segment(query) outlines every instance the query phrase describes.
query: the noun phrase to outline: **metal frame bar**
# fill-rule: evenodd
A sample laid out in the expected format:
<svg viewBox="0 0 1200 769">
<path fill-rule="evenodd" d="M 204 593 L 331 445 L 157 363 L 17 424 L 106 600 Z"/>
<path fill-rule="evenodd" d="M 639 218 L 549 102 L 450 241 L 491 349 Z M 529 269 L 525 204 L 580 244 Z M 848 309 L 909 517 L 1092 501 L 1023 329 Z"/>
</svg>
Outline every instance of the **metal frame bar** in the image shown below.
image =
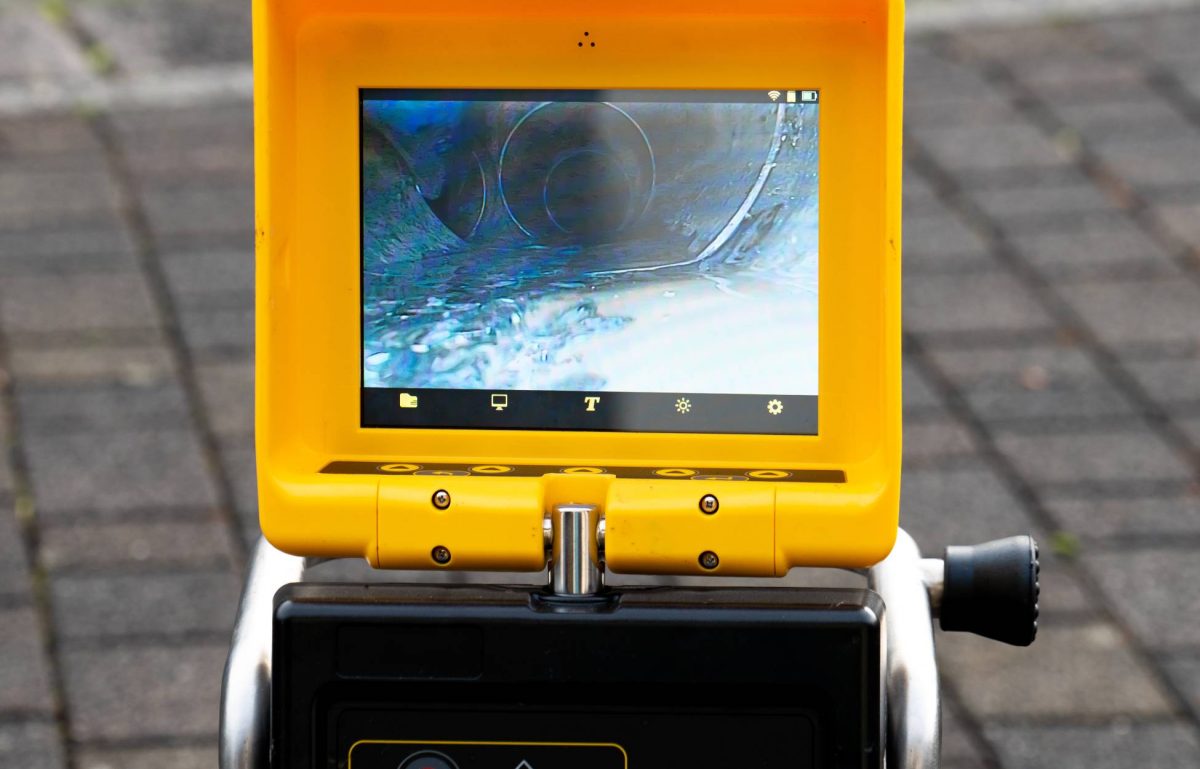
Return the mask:
<svg viewBox="0 0 1200 769">
<path fill-rule="evenodd" d="M 941 583 L 927 583 L 929 559 L 922 561 L 917 543 L 901 528 L 892 551 L 886 559 L 868 571 L 868 585 L 883 598 L 885 609 L 886 654 L 884 699 L 886 704 L 888 729 L 887 765 L 907 769 L 938 769 L 940 762 L 941 734 L 941 711 L 940 692 L 934 644 L 930 596 L 941 594 Z"/>
<path fill-rule="evenodd" d="M 219 765 L 221 769 L 269 769 L 272 634 L 275 593 L 283 586 L 301 579 L 308 564 L 305 559 L 282 553 L 260 537 L 255 547 L 238 609 L 231 647 L 224 671 L 220 712 L 219 739 Z"/>
<path fill-rule="evenodd" d="M 887 713 L 887 742 L 884 764 L 892 769 L 938 769 L 940 758 L 940 694 L 934 647 L 930 596 L 940 595 L 941 586 L 935 560 L 922 560 L 916 542 L 901 529 L 891 555 L 867 572 L 869 585 L 885 602 L 885 668 L 883 697 Z M 284 585 L 301 580 L 306 569 L 320 562 L 284 554 L 260 538 L 254 549 L 235 624 L 232 645 L 223 676 L 219 740 L 219 769 L 269 769 L 270 707 L 273 604 L 275 593 Z"/>
</svg>

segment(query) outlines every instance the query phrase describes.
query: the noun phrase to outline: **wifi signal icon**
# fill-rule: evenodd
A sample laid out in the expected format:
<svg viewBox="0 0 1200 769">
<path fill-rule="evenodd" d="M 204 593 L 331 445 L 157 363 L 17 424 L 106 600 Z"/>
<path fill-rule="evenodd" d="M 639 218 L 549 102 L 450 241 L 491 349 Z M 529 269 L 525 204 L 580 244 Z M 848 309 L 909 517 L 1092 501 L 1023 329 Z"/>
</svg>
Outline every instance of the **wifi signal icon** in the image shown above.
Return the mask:
<svg viewBox="0 0 1200 769">
<path fill-rule="evenodd" d="M 778 101 L 781 95 L 781 91 L 775 90 L 770 90 L 767 95 L 773 102 Z"/>
</svg>

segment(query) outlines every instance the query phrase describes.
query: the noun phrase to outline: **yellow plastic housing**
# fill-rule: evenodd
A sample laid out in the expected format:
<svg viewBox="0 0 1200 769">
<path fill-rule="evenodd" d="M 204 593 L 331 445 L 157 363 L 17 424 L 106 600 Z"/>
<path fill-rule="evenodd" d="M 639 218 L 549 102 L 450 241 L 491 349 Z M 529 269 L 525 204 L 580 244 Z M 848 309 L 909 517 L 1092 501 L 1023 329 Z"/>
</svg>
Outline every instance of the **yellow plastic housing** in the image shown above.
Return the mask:
<svg viewBox="0 0 1200 769">
<path fill-rule="evenodd" d="M 761 0 L 745 5 L 720 0 L 642 0 L 418 3 L 393 0 L 254 0 L 257 290 L 257 454 L 261 523 L 268 540 L 286 552 L 317 556 L 363 556 L 380 567 L 530 570 L 544 566 L 542 518 L 555 503 L 592 503 L 605 511 L 607 565 L 623 572 L 781 575 L 800 565 L 864 567 L 887 555 L 896 535 L 901 455 L 900 358 L 900 217 L 903 3 L 899 0 Z M 791 436 L 360 428 L 360 307 L 359 88 L 768 89 L 784 81 L 821 89 L 819 436 Z M 723 475 L 735 467 L 750 480 L 692 480 L 691 474 Z M 719 497 L 719 511 L 711 516 L 698 508 L 705 493 Z M 698 560 L 704 550 L 720 555 L 720 566 L 709 572 Z M 431 498 L 440 489 L 450 494 L 451 506 L 440 511 Z M 436 547 L 453 554 L 444 565 L 433 560 Z M 577 46 L 585 30 L 597 46 Z"/>
</svg>

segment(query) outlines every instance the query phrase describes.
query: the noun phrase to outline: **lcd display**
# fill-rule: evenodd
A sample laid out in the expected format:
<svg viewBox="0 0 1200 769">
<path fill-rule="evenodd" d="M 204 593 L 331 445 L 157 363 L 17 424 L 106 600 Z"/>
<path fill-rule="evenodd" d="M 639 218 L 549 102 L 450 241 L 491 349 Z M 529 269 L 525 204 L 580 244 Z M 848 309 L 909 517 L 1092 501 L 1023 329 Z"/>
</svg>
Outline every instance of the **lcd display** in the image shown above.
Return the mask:
<svg viewBox="0 0 1200 769">
<path fill-rule="evenodd" d="M 424 427 L 816 434 L 818 393 L 819 91 L 783 88 L 751 91 L 496 91 L 368 90 L 361 92 L 362 425 L 366 427 Z"/>
</svg>

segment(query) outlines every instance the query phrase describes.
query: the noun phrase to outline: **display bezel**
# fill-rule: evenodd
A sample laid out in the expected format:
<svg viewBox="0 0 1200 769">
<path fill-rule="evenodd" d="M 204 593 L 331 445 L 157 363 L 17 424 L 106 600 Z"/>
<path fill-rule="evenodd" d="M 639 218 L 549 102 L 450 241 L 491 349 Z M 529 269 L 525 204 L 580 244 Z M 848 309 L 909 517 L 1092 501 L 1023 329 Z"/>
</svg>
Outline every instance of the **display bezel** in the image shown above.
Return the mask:
<svg viewBox="0 0 1200 769">
<path fill-rule="evenodd" d="M 521 509 L 540 525 L 543 504 L 586 501 L 636 515 L 697 510 L 691 482 L 551 474 L 540 480 L 499 477 L 396 478 L 321 473 L 332 462 L 590 467 L 725 468 L 839 471 L 847 480 L 837 484 L 779 483 L 746 498 L 764 523 L 753 536 L 720 530 L 745 546 L 754 573 L 782 573 L 796 565 L 867 566 L 890 551 L 896 532 L 900 467 L 900 217 L 903 0 L 763 0 L 750 10 L 714 0 L 671 0 L 647 14 L 644 3 L 529 2 L 514 8 L 473 0 L 442 7 L 416 8 L 384 0 L 255 0 L 256 354 L 255 413 L 258 504 L 263 531 L 273 545 L 290 553 L 327 557 L 364 557 L 379 564 L 382 524 L 405 524 L 399 543 L 419 541 L 413 526 L 455 527 L 496 511 Z M 362 88 L 769 89 L 781 83 L 807 84 L 821 89 L 820 435 L 789 435 L 493 429 L 382 429 L 361 427 L 358 98 Z M 413 522 L 412 510 L 428 503 L 435 481 L 455 498 L 455 516 Z M 512 569 L 528 560 L 494 548 L 469 561 L 487 569 Z M 657 546 L 636 561 L 642 571 L 668 563 Z M 691 544 L 671 527 L 668 545 Z M 586 29 L 598 46 L 577 47 Z"/>
</svg>

